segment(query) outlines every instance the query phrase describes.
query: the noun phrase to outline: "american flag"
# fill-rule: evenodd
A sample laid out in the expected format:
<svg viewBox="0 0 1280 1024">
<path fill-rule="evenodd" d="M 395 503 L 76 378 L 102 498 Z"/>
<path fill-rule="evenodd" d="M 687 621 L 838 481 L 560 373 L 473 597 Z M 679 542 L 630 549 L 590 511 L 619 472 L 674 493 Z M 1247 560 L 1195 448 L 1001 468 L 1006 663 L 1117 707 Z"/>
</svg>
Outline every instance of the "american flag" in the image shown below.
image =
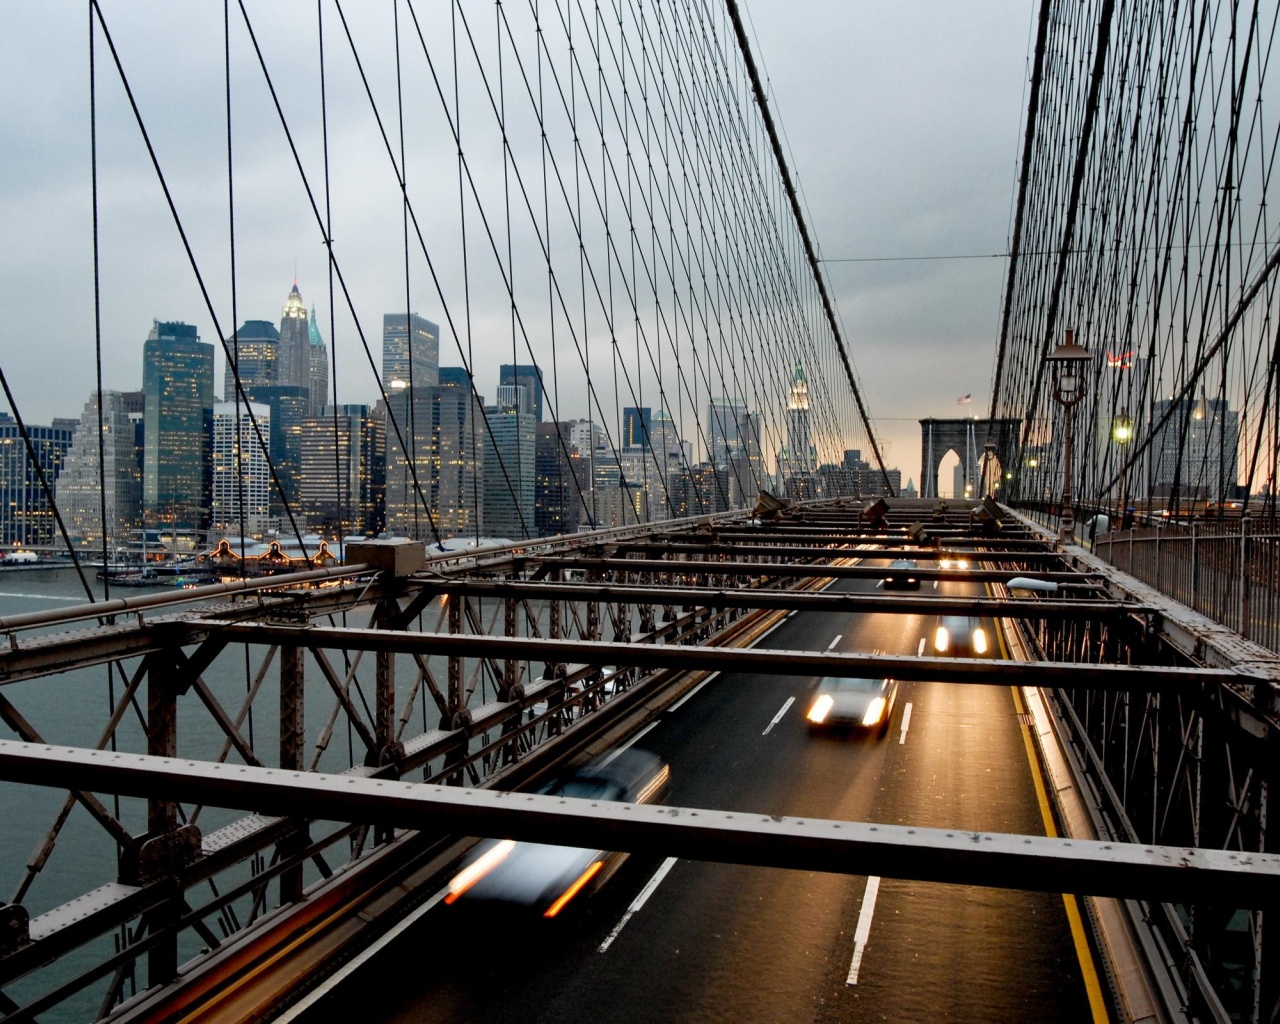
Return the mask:
<svg viewBox="0 0 1280 1024">
<path fill-rule="evenodd" d="M 958 397 L 957 402 L 960 405 L 971 404 L 971 393 Z"/>
</svg>

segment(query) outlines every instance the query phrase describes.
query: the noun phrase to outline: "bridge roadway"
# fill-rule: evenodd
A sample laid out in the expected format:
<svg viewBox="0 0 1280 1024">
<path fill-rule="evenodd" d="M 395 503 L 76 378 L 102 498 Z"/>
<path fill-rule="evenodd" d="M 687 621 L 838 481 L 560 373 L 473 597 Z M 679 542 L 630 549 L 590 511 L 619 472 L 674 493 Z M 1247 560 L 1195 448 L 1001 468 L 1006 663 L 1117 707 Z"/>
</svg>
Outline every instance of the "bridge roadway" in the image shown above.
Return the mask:
<svg viewBox="0 0 1280 1024">
<path fill-rule="evenodd" d="M 394 1022 L 699 1021 L 901 1021 L 939 1019 L 1056 1022 L 1106 1019 L 1087 942 L 1073 939 L 1074 899 L 1044 894 L 885 880 L 869 887 L 868 878 L 633 857 L 602 891 L 553 922 L 438 903 L 367 962 L 330 982 L 282 1019 L 310 1024 L 339 1020 Z M 673 708 L 638 743 L 672 765 L 671 804 L 1023 834 L 1045 834 L 1048 812 L 1015 692 L 1002 687 L 903 683 L 886 738 L 810 737 L 803 718 L 811 677 L 720 675 Z M 800 613 L 782 622 L 760 646 L 799 650 L 916 654 L 937 619 L 919 615 Z M 980 593 L 979 584 L 941 583 L 938 593 Z M 832 589 L 870 592 L 876 581 L 842 580 Z M 856 947 L 863 950 L 854 985 L 848 983 Z"/>
</svg>

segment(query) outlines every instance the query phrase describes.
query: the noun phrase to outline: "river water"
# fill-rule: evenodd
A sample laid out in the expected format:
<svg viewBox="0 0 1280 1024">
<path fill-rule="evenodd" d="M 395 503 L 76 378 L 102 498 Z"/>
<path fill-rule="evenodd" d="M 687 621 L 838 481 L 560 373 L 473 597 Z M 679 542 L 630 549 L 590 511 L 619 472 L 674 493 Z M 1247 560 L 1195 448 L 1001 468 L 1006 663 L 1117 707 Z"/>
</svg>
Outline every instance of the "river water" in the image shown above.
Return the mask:
<svg viewBox="0 0 1280 1024">
<path fill-rule="evenodd" d="M 124 692 L 125 678 L 137 669 L 138 658 L 110 670 L 102 665 L 4 685 L 0 692 L 49 744 L 88 747 L 99 745 L 113 703 Z M 75 804 L 58 833 L 43 869 L 35 873 L 21 901 L 33 917 L 117 879 L 115 842 L 84 808 Z M 0 903 L 14 900 L 68 799 L 65 791 L 19 783 L 0 783 Z M 87 597 L 76 573 L 71 568 L 0 571 L 0 617 L 86 604 Z M 263 648 L 231 647 L 201 676 L 233 718 L 261 665 Z M 178 749 L 183 756 L 212 760 L 219 757 L 225 738 L 209 713 L 192 691 L 179 698 Z M 22 1006 L 65 978 L 113 953 L 111 938 L 86 946 L 48 969 L 4 987 L 4 993 Z M 264 679 L 255 710 L 241 728 L 265 762 L 273 764 L 279 724 L 277 663 L 273 662 Z M 307 761 L 336 701 L 312 659 L 308 659 L 305 669 Z M 47 1022 L 88 1020 L 96 1015 L 104 988 L 101 982 L 39 1018 Z M 128 709 L 115 739 L 119 749 L 142 752 L 146 749 L 142 720 L 146 707 L 145 686 L 138 693 L 137 710 Z M 135 836 L 145 831 L 145 802 L 100 795 L 102 802 Z M 347 728 L 340 722 L 319 766 L 322 770 L 341 771 L 352 763 Z M 241 816 L 242 812 L 208 809 L 200 813 L 198 824 L 203 835 Z M 111 590 L 111 598 L 170 592 L 170 587 Z M 413 679 L 411 662 L 396 673 L 401 703 Z M 10 727 L 0 720 L 0 739 L 18 739 Z M 344 672 L 340 655 L 333 658 L 335 672 Z M 90 580 L 102 599 L 101 581 Z M 372 664 L 361 674 L 372 677 Z"/>
</svg>

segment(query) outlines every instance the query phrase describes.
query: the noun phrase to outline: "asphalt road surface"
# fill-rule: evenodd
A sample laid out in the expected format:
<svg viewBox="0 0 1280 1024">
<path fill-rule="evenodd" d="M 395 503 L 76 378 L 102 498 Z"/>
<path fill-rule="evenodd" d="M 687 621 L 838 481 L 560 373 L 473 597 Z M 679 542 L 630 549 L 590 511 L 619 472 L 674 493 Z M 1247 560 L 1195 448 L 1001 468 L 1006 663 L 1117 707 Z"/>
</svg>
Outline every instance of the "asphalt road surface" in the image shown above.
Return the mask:
<svg viewBox="0 0 1280 1024">
<path fill-rule="evenodd" d="M 990 1021 L 1047 1024 L 1096 1020 L 1085 986 L 1094 971 L 1087 947 L 1073 939 L 1063 896 L 633 856 L 598 895 L 573 904 L 555 921 L 460 904 L 435 906 L 379 953 L 296 1015 L 301 1021 L 454 1022 L 739 1022 Z M 920 682 L 902 684 L 886 737 L 810 735 L 803 718 L 814 677 L 719 675 L 675 708 L 638 742 L 672 765 L 669 804 L 800 816 L 1043 835 L 1046 827 L 1014 693 L 1009 688 Z M 783 650 L 916 653 L 935 625 L 934 616 L 793 614 L 758 645 Z M 950 583 L 936 592 L 979 593 L 977 585 Z M 875 581 L 844 581 L 839 588 L 872 591 Z"/>
</svg>

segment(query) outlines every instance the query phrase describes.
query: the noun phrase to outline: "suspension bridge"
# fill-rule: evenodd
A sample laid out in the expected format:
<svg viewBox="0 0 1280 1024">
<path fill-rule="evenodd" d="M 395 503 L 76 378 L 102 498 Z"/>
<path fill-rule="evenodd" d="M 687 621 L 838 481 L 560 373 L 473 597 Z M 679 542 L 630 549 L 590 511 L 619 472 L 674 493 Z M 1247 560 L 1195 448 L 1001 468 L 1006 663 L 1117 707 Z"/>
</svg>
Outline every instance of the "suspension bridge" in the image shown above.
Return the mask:
<svg viewBox="0 0 1280 1024">
<path fill-rule="evenodd" d="M 1268 822 L 1280 723 L 1280 353 L 1273 323 L 1280 252 L 1267 201 L 1280 124 L 1268 65 L 1280 10 L 1270 4 L 1040 0 L 1034 7 L 1010 235 L 985 415 L 920 419 L 921 488 L 909 494 L 887 457 L 859 371 L 877 352 L 846 331 L 739 3 L 687 2 L 220 5 L 144 18 L 124 6 L 89 0 L 60 45 L 75 54 L 81 123 L 55 126 L 84 149 L 83 280 L 59 282 L 87 326 L 75 366 L 42 366 L 40 395 L 16 386 L 27 343 L 4 344 L 4 544 L 20 549 L 0 598 L 0 1020 L 912 1020 L 1275 1021 L 1280 1015 L 1274 912 L 1280 904 L 1280 859 Z M 285 222 L 321 254 L 324 283 L 288 293 L 279 327 L 245 304 L 275 263 Z M 84 410 L 37 424 L 50 392 Z M 23 276 L 5 271 L 7 303 L 22 297 Z M 42 16 L 0 15 L 35 35 Z"/>
</svg>

